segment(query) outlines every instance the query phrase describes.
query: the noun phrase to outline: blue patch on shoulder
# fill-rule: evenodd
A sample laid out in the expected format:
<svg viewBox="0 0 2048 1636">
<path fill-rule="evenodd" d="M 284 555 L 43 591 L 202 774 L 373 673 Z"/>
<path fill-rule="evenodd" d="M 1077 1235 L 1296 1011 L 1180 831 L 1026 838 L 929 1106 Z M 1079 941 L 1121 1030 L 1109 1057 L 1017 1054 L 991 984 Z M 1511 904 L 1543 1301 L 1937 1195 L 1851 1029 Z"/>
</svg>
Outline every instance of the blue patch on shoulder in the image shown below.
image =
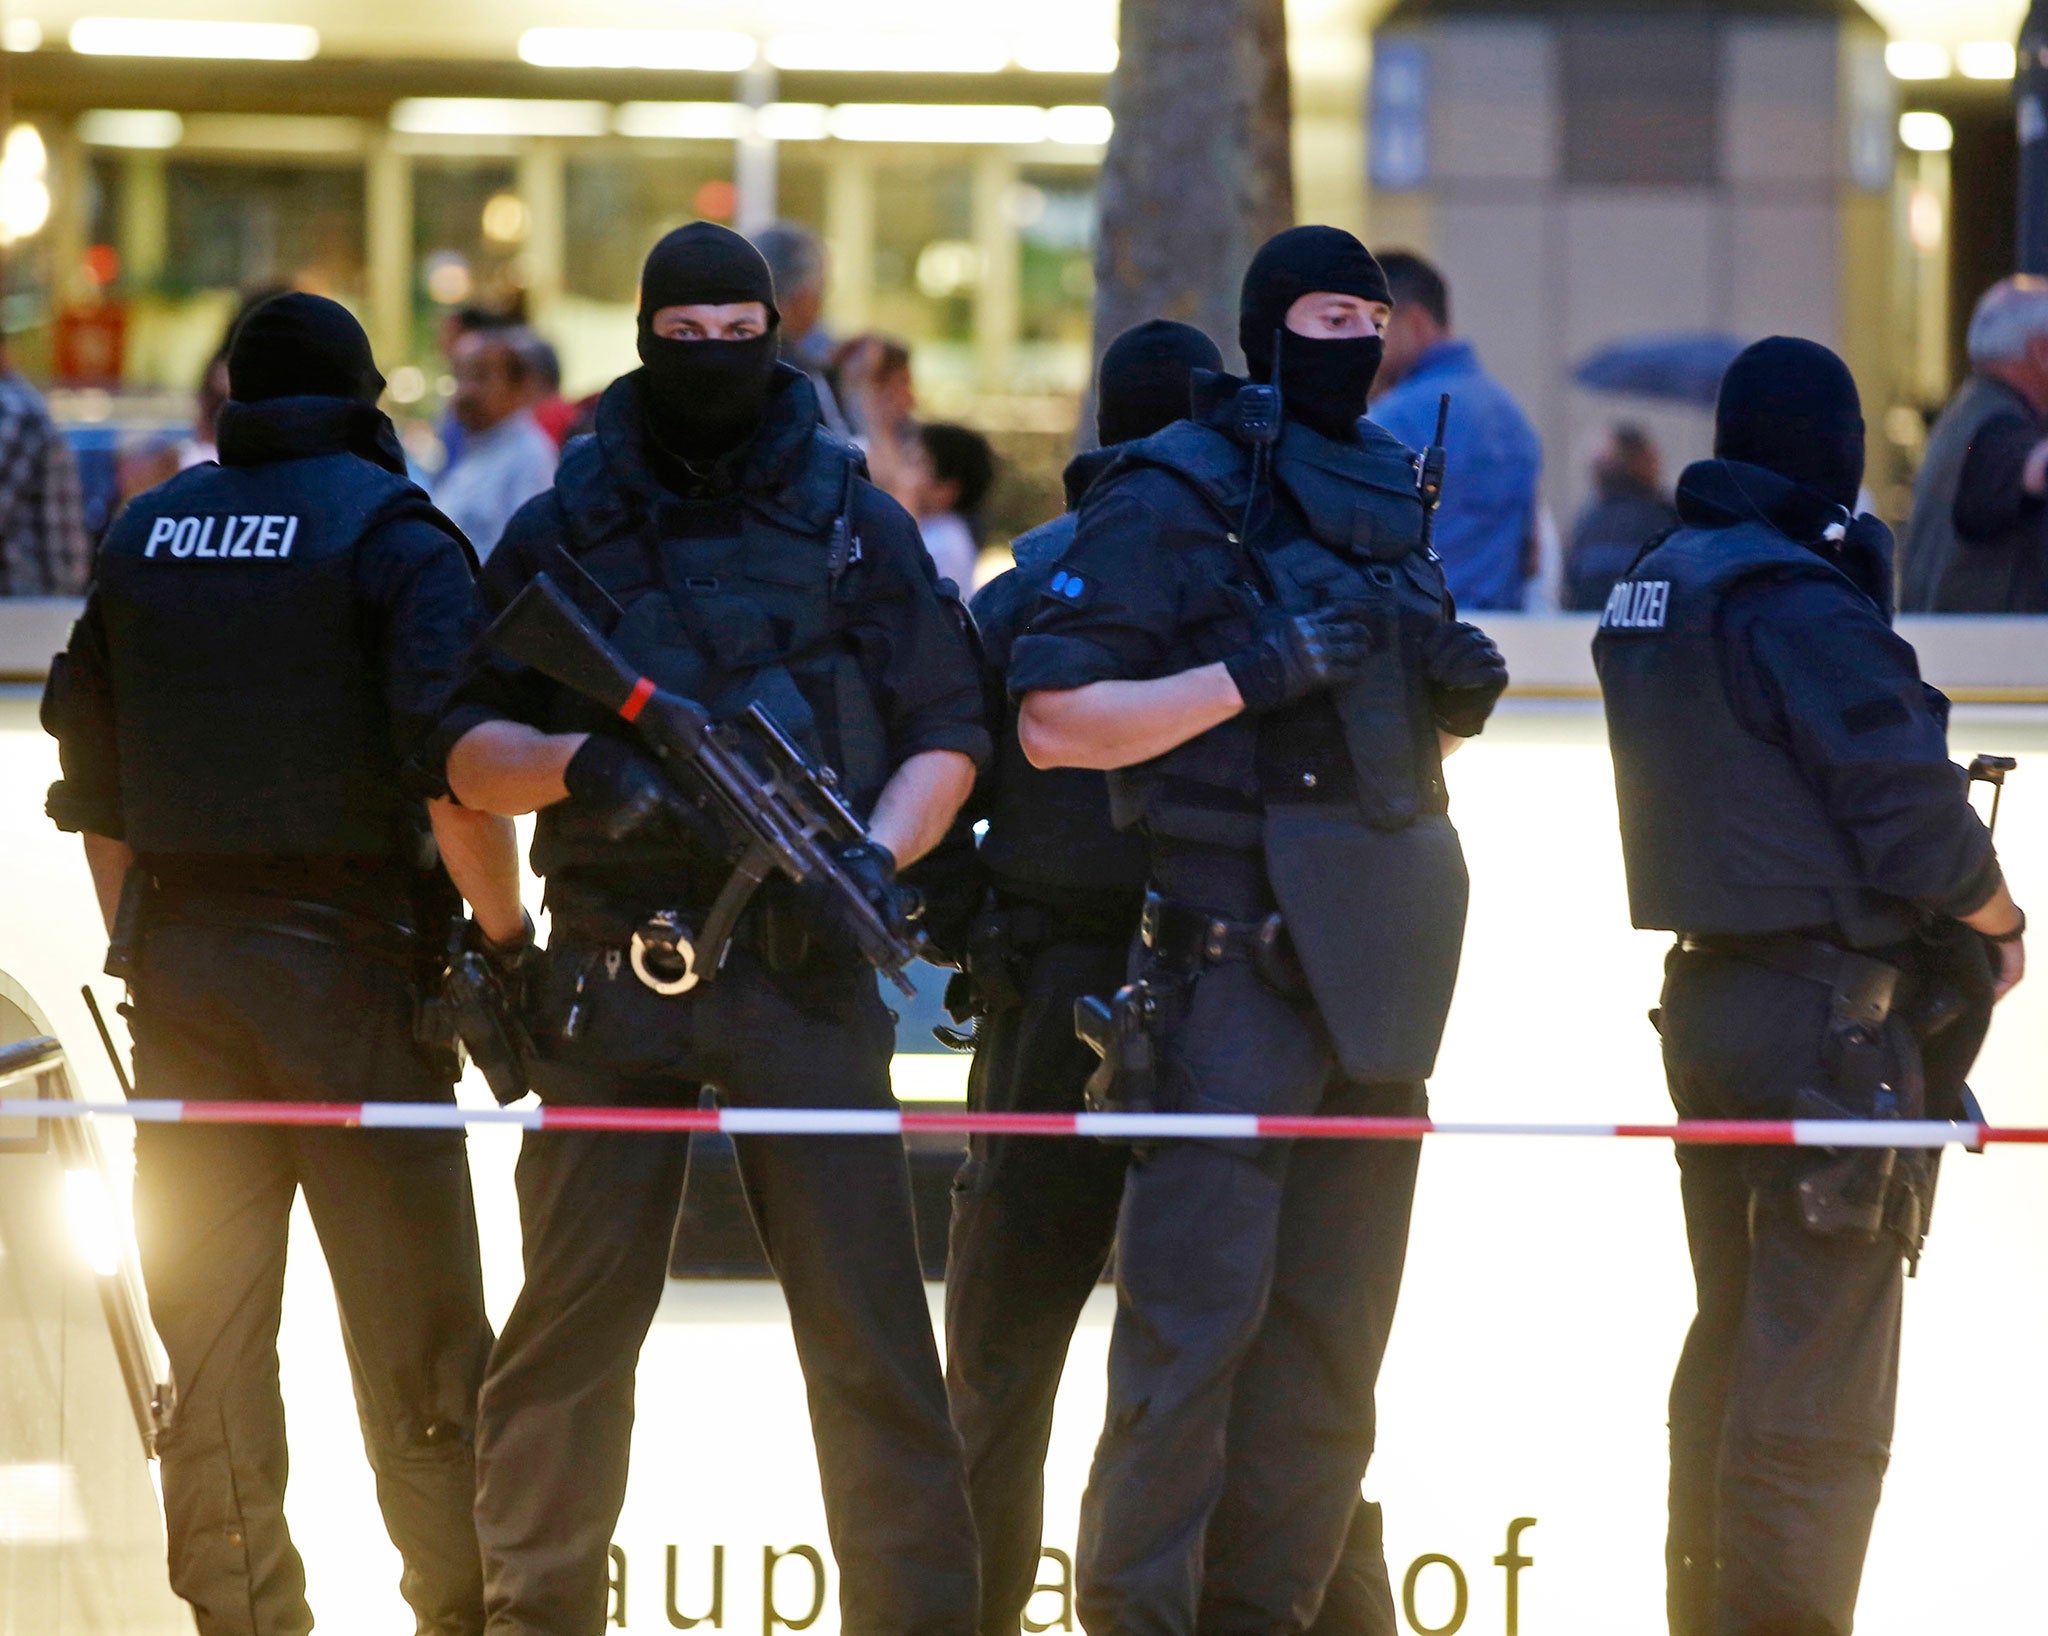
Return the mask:
<svg viewBox="0 0 2048 1636">
<path fill-rule="evenodd" d="M 1062 568 L 1055 573 L 1049 583 L 1049 591 L 1053 594 L 1071 601 L 1078 600 L 1083 594 L 1085 587 L 1082 577 Z"/>
</svg>

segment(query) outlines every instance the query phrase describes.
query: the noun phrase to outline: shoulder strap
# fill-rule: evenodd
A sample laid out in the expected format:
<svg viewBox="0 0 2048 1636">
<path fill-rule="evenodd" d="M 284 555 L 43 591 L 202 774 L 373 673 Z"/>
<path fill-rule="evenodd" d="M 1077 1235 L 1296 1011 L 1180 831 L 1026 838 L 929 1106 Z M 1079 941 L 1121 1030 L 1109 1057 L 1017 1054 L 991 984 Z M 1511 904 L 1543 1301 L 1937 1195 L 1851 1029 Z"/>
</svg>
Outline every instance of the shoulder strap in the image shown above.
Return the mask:
<svg viewBox="0 0 2048 1636">
<path fill-rule="evenodd" d="M 1235 526 L 1251 490 L 1251 455 L 1223 432 L 1185 419 L 1152 436 L 1127 445 L 1107 474 L 1090 491 L 1109 491 L 1116 473 L 1137 466 L 1148 466 L 1171 473 L 1195 491 L 1228 525 Z"/>
</svg>

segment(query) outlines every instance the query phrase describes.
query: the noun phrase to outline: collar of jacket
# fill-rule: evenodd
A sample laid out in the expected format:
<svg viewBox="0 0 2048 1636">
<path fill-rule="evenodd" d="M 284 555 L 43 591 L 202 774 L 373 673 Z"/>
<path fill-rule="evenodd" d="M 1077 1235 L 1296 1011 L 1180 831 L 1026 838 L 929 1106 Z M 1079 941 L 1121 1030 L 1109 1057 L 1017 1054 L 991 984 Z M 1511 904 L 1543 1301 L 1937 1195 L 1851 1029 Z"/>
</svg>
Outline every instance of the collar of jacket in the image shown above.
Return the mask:
<svg viewBox="0 0 2048 1636">
<path fill-rule="evenodd" d="M 1680 475 L 1675 505 L 1684 526 L 1717 530 L 1745 522 L 1761 522 L 1832 561 L 1833 554 L 1822 537 L 1829 526 L 1849 524 L 1850 514 L 1832 500 L 1769 469 L 1737 461 L 1713 459 L 1693 463 Z"/>
<path fill-rule="evenodd" d="M 249 403 L 230 400 L 221 409 L 217 424 L 217 443 L 221 465 L 246 466 L 350 452 L 400 477 L 409 475 L 403 451 L 391 421 L 373 405 L 346 398 L 310 395 L 270 399 Z"/>
<path fill-rule="evenodd" d="M 1075 456 L 1066 466 L 1063 477 L 1066 506 L 1068 510 L 1076 510 L 1096 480 L 1114 464 L 1124 445 L 1110 445 L 1085 451 Z"/>
<path fill-rule="evenodd" d="M 762 422 L 753 435 L 734 450 L 700 466 L 668 457 L 649 460 L 648 437 L 636 370 L 615 380 L 602 394 L 595 418 L 595 434 L 608 472 L 618 489 L 650 508 L 664 498 L 709 499 L 737 493 L 768 494 L 784 489 L 798 474 L 821 418 L 816 391 L 808 376 L 787 363 L 777 364 Z M 656 464 L 673 469 L 680 467 L 697 479 L 685 493 L 656 476 Z"/>
</svg>

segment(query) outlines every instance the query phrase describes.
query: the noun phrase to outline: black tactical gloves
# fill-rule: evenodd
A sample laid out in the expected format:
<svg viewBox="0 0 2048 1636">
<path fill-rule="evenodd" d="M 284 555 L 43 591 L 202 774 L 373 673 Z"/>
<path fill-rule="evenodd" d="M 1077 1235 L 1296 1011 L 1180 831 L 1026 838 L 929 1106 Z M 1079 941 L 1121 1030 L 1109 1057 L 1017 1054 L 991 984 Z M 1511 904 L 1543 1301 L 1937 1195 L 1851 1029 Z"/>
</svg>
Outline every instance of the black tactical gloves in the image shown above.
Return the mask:
<svg viewBox="0 0 2048 1636">
<path fill-rule="evenodd" d="M 1269 609 L 1261 618 L 1252 642 L 1223 661 L 1249 712 L 1269 711 L 1340 683 L 1354 672 L 1370 650 L 1370 638 L 1358 608 L 1340 604 L 1297 615 Z"/>
<path fill-rule="evenodd" d="M 716 820 L 683 796 L 652 759 L 609 734 L 592 733 L 564 768 L 564 783 L 572 800 L 598 820 L 608 840 L 688 838 L 720 855 L 725 851 L 724 835 Z"/>
<path fill-rule="evenodd" d="M 1424 678 L 1429 686 L 1433 719 L 1439 728 L 1457 737 L 1473 737 L 1481 731 L 1508 682 L 1508 670 L 1498 647 L 1479 628 L 1459 620 L 1436 627 L 1422 645 L 1421 659 Z"/>
<path fill-rule="evenodd" d="M 922 896 L 916 889 L 898 883 L 895 858 L 888 848 L 870 839 L 844 845 L 835 855 L 837 863 L 872 906 L 890 932 L 902 936 L 922 911 Z"/>
</svg>

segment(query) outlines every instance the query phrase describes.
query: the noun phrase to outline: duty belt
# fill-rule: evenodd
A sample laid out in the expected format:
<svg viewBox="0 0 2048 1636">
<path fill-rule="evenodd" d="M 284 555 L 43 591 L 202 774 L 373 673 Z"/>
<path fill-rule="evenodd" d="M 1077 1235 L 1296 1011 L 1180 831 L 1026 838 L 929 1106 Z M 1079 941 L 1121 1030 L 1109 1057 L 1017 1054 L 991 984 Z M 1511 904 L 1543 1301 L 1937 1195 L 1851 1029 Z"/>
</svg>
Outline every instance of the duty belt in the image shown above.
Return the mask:
<svg viewBox="0 0 2048 1636">
<path fill-rule="evenodd" d="M 1873 1029 L 1881 1027 L 1890 1014 L 1902 973 L 1896 966 L 1812 935 L 1789 932 L 1753 935 L 1681 934 L 1678 944 L 1683 951 L 1721 954 L 1825 986 L 1835 998 L 1836 1023 Z"/>
<path fill-rule="evenodd" d="M 321 902 L 260 894 L 161 887 L 152 893 L 144 913 L 151 924 L 181 923 L 253 931 L 352 949 L 401 965 L 411 963 L 417 946 L 412 928 Z"/>
<path fill-rule="evenodd" d="M 1140 939 L 1145 947 L 1169 961 L 1186 965 L 1216 964 L 1232 960 L 1270 960 L 1278 950 L 1285 924 L 1278 911 L 1256 920 L 1233 920 L 1187 904 L 1179 903 L 1148 890 L 1140 922 Z"/>
</svg>

